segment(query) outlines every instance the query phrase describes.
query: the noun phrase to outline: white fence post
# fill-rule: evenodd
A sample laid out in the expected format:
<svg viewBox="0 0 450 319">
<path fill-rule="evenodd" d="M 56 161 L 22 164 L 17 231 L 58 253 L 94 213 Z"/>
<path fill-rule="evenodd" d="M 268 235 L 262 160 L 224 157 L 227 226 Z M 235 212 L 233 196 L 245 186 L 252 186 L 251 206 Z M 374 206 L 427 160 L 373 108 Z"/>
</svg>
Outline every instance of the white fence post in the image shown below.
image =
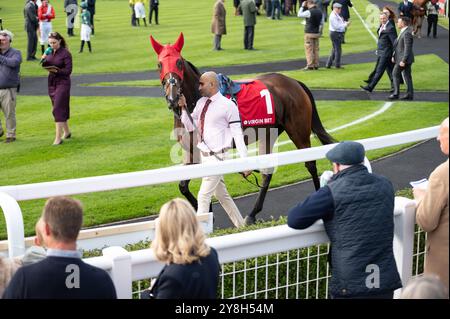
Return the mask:
<svg viewBox="0 0 450 319">
<path fill-rule="evenodd" d="M 5 217 L 7 234 L 8 242 L 8 251 L 9 257 L 13 257 L 23 255 L 25 252 L 25 244 L 24 229 L 22 213 L 20 207 L 17 202 L 13 197 L 6 193 L 0 192 L 0 207 L 3 211 Z"/>
<path fill-rule="evenodd" d="M 414 242 L 415 220 L 415 215 L 416 205 L 414 201 L 403 197 L 395 197 L 396 205 L 401 211 L 401 213 L 395 216 L 394 242 L 393 244 L 394 254 L 397 266 L 402 282 L 403 287 L 405 287 L 409 281 L 412 275 L 413 254 Z M 399 298 L 402 289 L 397 289 L 395 292 L 394 298 Z"/>
<path fill-rule="evenodd" d="M 131 258 L 130 253 L 123 248 L 115 246 L 117 247 L 110 247 L 103 249 L 103 256 L 108 259 L 109 259 L 112 264 L 112 266 L 110 274 L 115 286 L 117 297 L 119 299 L 132 299 L 132 269 Z"/>
</svg>

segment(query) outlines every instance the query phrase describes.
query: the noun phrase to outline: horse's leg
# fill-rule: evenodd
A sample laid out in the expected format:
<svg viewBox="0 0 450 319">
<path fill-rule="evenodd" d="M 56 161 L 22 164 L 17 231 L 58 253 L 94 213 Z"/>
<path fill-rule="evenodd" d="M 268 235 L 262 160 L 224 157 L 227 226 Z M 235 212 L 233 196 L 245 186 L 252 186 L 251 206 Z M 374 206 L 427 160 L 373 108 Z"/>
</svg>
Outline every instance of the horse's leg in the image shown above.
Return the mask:
<svg viewBox="0 0 450 319">
<path fill-rule="evenodd" d="M 262 210 L 266 195 L 270 184 L 274 169 L 272 168 L 261 170 L 263 182 L 256 201 L 253 209 L 249 215 L 245 219 L 245 224 L 248 225 L 254 224 L 256 221 L 256 215 Z M 259 140 L 259 155 L 271 153 L 274 144 L 277 138 L 280 133 L 277 129 L 272 128 L 270 129 L 264 129 L 266 133 L 259 136 L 263 136 Z"/>
<path fill-rule="evenodd" d="M 303 135 L 299 129 L 289 129 L 289 125 L 286 127 L 286 131 L 289 136 L 298 149 L 310 148 L 311 146 L 310 137 L 309 139 L 310 133 L 303 133 Z M 320 189 L 320 181 L 317 172 L 316 161 L 308 161 L 310 162 L 305 162 L 305 166 L 309 172 L 312 177 L 313 182 L 316 190 Z"/>
<path fill-rule="evenodd" d="M 190 191 L 189 186 L 190 180 L 183 180 L 179 182 L 179 189 L 180 191 L 186 198 L 196 211 L 197 211 L 198 207 L 198 203 L 196 198 L 195 197 Z"/>
</svg>

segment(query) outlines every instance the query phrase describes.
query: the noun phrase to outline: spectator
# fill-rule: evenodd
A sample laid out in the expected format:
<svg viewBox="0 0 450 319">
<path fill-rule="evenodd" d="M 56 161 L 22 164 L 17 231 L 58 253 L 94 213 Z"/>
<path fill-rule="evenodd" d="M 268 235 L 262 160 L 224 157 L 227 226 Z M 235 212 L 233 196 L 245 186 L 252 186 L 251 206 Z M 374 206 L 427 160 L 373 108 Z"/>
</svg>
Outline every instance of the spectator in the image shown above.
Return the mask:
<svg viewBox="0 0 450 319">
<path fill-rule="evenodd" d="M 241 15 L 242 13 L 240 11 L 240 7 L 239 9 L 240 4 L 240 0 L 233 0 L 233 5 L 235 9 L 235 16 Z"/>
<path fill-rule="evenodd" d="M 35 263 L 42 260 L 46 258 L 46 250 L 42 247 L 43 243 L 41 231 L 40 232 L 42 219 L 39 219 L 35 226 L 36 234 L 35 241 L 35 245 L 28 248 L 24 255 L 12 258 L 5 258 L 0 255 L 0 296 L 2 296 L 11 279 L 20 266 L 24 266 Z"/>
<path fill-rule="evenodd" d="M 405 288 L 404 288 L 400 297 L 402 299 L 448 299 L 448 290 L 444 286 L 437 276 L 431 275 L 423 275 L 415 278 L 411 280 Z"/>
<path fill-rule="evenodd" d="M 327 22 L 328 18 L 327 20 L 328 15 L 327 10 L 328 12 L 328 7 L 330 4 L 330 0 L 323 0 L 322 3 L 322 7 L 323 19 L 324 23 Z"/>
<path fill-rule="evenodd" d="M 67 27 L 67 33 L 69 37 L 74 36 L 73 30 L 74 28 L 74 23 L 75 17 L 78 11 L 78 1 L 76 0 L 64 0 L 64 5 L 65 11 L 67 15 L 67 23 L 66 21 Z"/>
<path fill-rule="evenodd" d="M 414 3 L 408 0 L 404 0 L 399 4 L 398 9 L 398 13 L 399 17 L 405 16 L 411 19 L 413 19 L 413 13 L 412 13 L 414 5 L 412 4 Z"/>
<path fill-rule="evenodd" d="M 319 219 L 323 219 L 325 229 L 331 243 L 329 259 L 332 274 L 329 284 L 329 293 L 332 298 L 347 298 L 392 299 L 394 290 L 401 287 L 401 283 L 393 253 L 394 220 L 393 216 L 394 206 L 394 190 L 390 181 L 381 176 L 369 173 L 367 169 L 363 164 L 365 153 L 363 145 L 356 142 L 346 141 L 340 143 L 328 152 L 326 156 L 333 164 L 333 175 L 326 185 L 322 187 L 288 212 L 288 226 L 297 229 L 303 229 L 307 228 Z"/>
<path fill-rule="evenodd" d="M 55 13 L 54 8 L 50 5 L 48 0 L 42 0 L 42 5 L 38 9 L 39 26 L 40 34 L 40 39 L 41 51 L 44 55 L 45 46 L 48 42 L 48 36 L 52 31 L 52 24 L 51 20 L 55 19 Z"/>
<path fill-rule="evenodd" d="M 17 271 L 22 265 L 20 259 L 16 258 L 8 258 L 0 256 L 0 295 L 4 295 L 3 294 L 6 288 L 10 282 L 12 278 Z"/>
<path fill-rule="evenodd" d="M 306 22 L 304 34 L 304 42 L 307 64 L 304 70 L 317 70 L 319 67 L 319 49 L 320 27 L 322 23 L 322 11 L 318 9 L 316 3 L 312 0 L 306 0 L 302 5 L 298 13 L 298 17 L 302 18 L 306 18 Z"/>
<path fill-rule="evenodd" d="M 266 14 L 267 18 L 271 18 L 272 14 L 272 0 L 264 0 L 264 7 Z"/>
<path fill-rule="evenodd" d="M 141 296 L 145 299 L 153 298 L 160 299 L 216 299 L 220 269 L 220 266 L 217 253 L 214 248 L 208 246 L 205 242 L 205 236 L 196 218 L 195 211 L 186 200 L 178 198 L 170 201 L 162 206 L 156 223 L 155 238 L 150 246 L 159 261 L 166 264 L 150 291 L 144 292 Z"/>
<path fill-rule="evenodd" d="M 149 23 L 152 24 L 152 19 L 153 11 L 155 14 L 155 22 L 157 26 L 159 24 L 158 19 L 159 4 L 159 0 L 150 0 L 150 4 L 149 19 Z"/>
<path fill-rule="evenodd" d="M 341 68 L 341 59 L 342 51 L 341 46 L 345 32 L 351 21 L 345 21 L 340 14 L 341 13 L 342 5 L 338 3 L 333 3 L 333 10 L 330 15 L 329 22 L 330 38 L 332 42 L 332 48 L 331 53 L 328 59 L 326 64 L 326 68 L 331 68 L 332 64 L 335 63 L 336 68 Z"/>
<path fill-rule="evenodd" d="M 80 252 L 76 250 L 76 241 L 82 225 L 83 211 L 80 202 L 66 197 L 55 197 L 48 200 L 45 205 L 42 216 L 43 221 L 41 230 L 45 245 L 48 249 L 47 258 L 37 263 L 22 267 L 17 271 L 3 295 L 3 299 L 116 299 L 116 294 L 113 283 L 109 275 L 103 270 L 87 264 L 82 261 Z"/>
<path fill-rule="evenodd" d="M 13 39 L 13 34 L 7 30 L 2 30 L 0 33 L 0 108 L 5 116 L 6 130 L 6 138 L 5 143 L 10 143 L 16 141 L 16 99 L 18 88 L 20 85 L 20 79 L 19 75 L 20 71 L 20 65 L 22 61 L 21 52 L 18 50 L 11 47 L 11 43 Z M 0 137 L 2 137 L 5 133 L 0 122 Z"/>
<path fill-rule="evenodd" d="M 38 40 L 37 35 L 37 31 L 39 26 L 38 13 L 38 7 L 35 0 L 28 0 L 25 6 L 24 11 L 25 23 L 25 27 L 27 34 L 28 43 L 27 48 L 27 61 L 36 61 L 37 43 Z"/>
<path fill-rule="evenodd" d="M 429 37 L 432 29 L 433 34 L 433 38 L 436 38 L 437 36 L 438 12 L 439 14 L 439 4 L 437 0 L 432 0 L 428 2 L 427 2 L 426 6 L 427 10 L 427 20 L 428 24 L 427 33 L 427 37 Z"/>
<path fill-rule="evenodd" d="M 416 222 L 427 233 L 427 237 L 425 265 L 424 274 L 434 274 L 438 276 L 448 291 L 449 287 L 449 159 L 447 161 L 436 168 L 430 175 L 428 186 L 426 190 L 414 188 L 414 197 L 418 203 L 416 213 Z M 438 137 L 442 153 L 449 156 L 449 118 L 447 117 L 441 124 Z"/>
<path fill-rule="evenodd" d="M 244 24 L 244 48 L 247 50 L 254 50 L 253 44 L 254 40 L 254 33 L 256 21 L 256 8 L 254 0 L 241 0 L 240 4 L 240 8 L 242 12 Z"/>
<path fill-rule="evenodd" d="M 182 109 L 181 120 L 188 132 L 194 131 L 194 122 L 199 127 L 198 138 L 199 143 L 197 146 L 201 152 L 201 159 L 202 163 L 212 163 L 226 160 L 228 156 L 228 150 L 231 148 L 232 138 L 237 146 L 238 152 L 242 158 L 247 157 L 247 149 L 244 141 L 239 114 L 237 107 L 233 102 L 223 96 L 219 91 L 219 84 L 216 73 L 212 72 L 206 72 L 200 78 L 199 91 L 203 97 L 198 100 L 192 114 L 193 124 L 189 118 L 186 111 L 186 101 L 183 95 L 180 99 L 179 105 Z M 218 175 L 203 178 L 198 195 L 198 213 L 208 213 L 210 209 L 211 198 L 213 194 L 217 197 L 219 201 L 229 216 L 232 222 L 236 227 L 240 227 L 244 225 L 244 220 L 233 200 L 228 192 L 222 176 Z M 244 175 L 247 176 L 252 172 L 245 172 Z"/>
<path fill-rule="evenodd" d="M 87 10 L 89 11 L 91 20 L 90 23 L 92 30 L 92 35 L 94 35 L 94 29 L 95 31 L 94 22 L 94 16 L 96 12 L 95 10 L 96 0 L 87 0 L 88 5 Z"/>
<path fill-rule="evenodd" d="M 388 16 L 383 11 L 380 15 L 380 25 L 377 31 L 378 35 L 377 48 L 376 55 L 377 53 L 377 59 L 374 72 L 369 76 L 370 81 L 368 81 L 368 86 L 359 86 L 364 90 L 371 93 L 383 75 L 386 70 L 391 82 L 391 89 L 393 93 L 393 84 L 392 75 L 393 65 L 391 60 L 393 52 L 393 46 L 397 38 L 397 32 L 395 28 L 395 24 L 390 21 Z"/>
<path fill-rule="evenodd" d="M 135 9 L 135 14 L 136 18 L 137 26 L 140 26 L 140 18 L 142 18 L 145 26 L 147 26 L 146 20 L 145 9 L 144 5 L 143 0 L 137 0 L 134 7 Z"/>
<path fill-rule="evenodd" d="M 87 3 L 82 1 L 81 6 L 82 10 L 81 17 L 81 32 L 80 30 L 81 42 L 79 54 L 83 52 L 85 42 L 87 42 L 88 48 L 91 54 L 92 50 L 90 38 L 92 30 L 92 27 L 90 23 L 91 19 L 90 18 L 90 13 L 87 9 Z"/>
<path fill-rule="evenodd" d="M 280 0 L 272 0 L 272 13 L 271 18 L 274 19 L 276 14 L 276 17 L 279 21 L 281 18 L 281 7 Z"/>
<path fill-rule="evenodd" d="M 350 14 L 349 7 L 353 7 L 353 5 L 351 1 L 349 0 L 334 0 L 333 3 L 338 3 L 342 5 L 341 13 L 340 13 L 342 17 L 345 22 L 349 22 L 350 20 Z M 345 34 L 346 30 L 345 29 L 342 39 L 342 43 L 345 44 Z"/>
<path fill-rule="evenodd" d="M 389 97 L 390 100 L 395 100 L 399 98 L 399 88 L 401 79 L 404 79 L 407 86 L 407 94 L 400 99 L 405 100 L 413 100 L 414 90 L 413 91 L 412 73 L 411 68 L 414 61 L 413 44 L 413 40 L 412 31 L 410 26 L 411 20 L 405 16 L 398 17 L 397 25 L 400 30 L 399 36 L 394 44 L 394 49 L 392 61 L 395 65 L 393 71 L 393 76 L 394 92 Z"/>
<path fill-rule="evenodd" d="M 136 21 L 135 8 L 134 8 L 136 0 L 129 0 L 129 4 L 132 12 L 131 19 L 131 26 L 137 26 L 136 23 Z M 150 22 L 151 20 L 151 14 L 150 16 Z"/>
<path fill-rule="evenodd" d="M 48 55 L 44 55 L 44 59 L 43 66 L 46 67 L 49 72 L 48 79 L 48 93 L 52 102 L 54 119 L 56 128 L 55 139 L 53 145 L 60 145 L 64 142 L 62 138 L 67 139 L 71 138 L 71 132 L 68 125 L 68 121 L 70 117 L 70 97 L 71 81 L 70 76 L 72 72 L 72 56 L 67 47 L 65 39 L 58 32 L 54 32 L 49 35 L 49 43 L 53 52 Z"/>
<path fill-rule="evenodd" d="M 262 4 L 262 0 L 255 0 L 255 5 L 257 9 L 257 15 L 260 15 L 260 11 L 259 11 Z"/>
<path fill-rule="evenodd" d="M 222 50 L 221 44 L 221 40 L 222 36 L 226 34 L 226 10 L 224 4 L 224 0 L 217 0 L 214 6 L 213 15 L 212 19 L 211 32 L 215 35 L 214 40 L 214 50 Z"/>
</svg>

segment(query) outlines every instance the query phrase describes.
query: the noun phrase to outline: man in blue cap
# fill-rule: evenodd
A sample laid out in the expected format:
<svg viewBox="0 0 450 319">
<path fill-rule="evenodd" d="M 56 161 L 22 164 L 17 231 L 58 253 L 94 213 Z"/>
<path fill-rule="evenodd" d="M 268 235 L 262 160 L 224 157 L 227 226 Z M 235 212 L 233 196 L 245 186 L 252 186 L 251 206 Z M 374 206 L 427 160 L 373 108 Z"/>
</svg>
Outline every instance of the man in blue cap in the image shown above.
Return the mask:
<svg viewBox="0 0 450 319">
<path fill-rule="evenodd" d="M 316 192 L 307 197 L 305 201 L 290 209 L 288 213 L 288 226 L 297 229 L 305 229 L 321 218 L 324 223 L 325 229 L 330 239 L 329 263 L 332 270 L 332 274 L 329 285 L 329 293 L 331 298 L 353 298 L 392 299 L 394 291 L 402 286 L 393 253 L 394 217 L 394 190 L 391 182 L 384 177 L 369 173 L 367 169 L 363 164 L 365 155 L 364 146 L 357 142 L 345 141 L 340 143 L 328 152 L 325 156 L 332 162 L 334 174 L 328 183 Z"/>
</svg>

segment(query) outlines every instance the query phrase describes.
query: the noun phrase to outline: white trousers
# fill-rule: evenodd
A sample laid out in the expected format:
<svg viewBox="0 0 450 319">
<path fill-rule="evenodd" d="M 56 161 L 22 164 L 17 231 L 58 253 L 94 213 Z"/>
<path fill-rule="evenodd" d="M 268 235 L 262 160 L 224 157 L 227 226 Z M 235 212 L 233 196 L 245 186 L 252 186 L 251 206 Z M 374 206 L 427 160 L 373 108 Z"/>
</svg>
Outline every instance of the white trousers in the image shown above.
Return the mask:
<svg viewBox="0 0 450 319">
<path fill-rule="evenodd" d="M 217 176 L 203 177 L 198 196 L 198 207 L 197 214 L 208 213 L 209 211 L 212 195 L 216 197 L 228 215 L 235 227 L 240 227 L 244 225 L 244 220 L 232 198 L 228 192 L 222 175 Z M 215 156 L 201 156 L 202 163 L 220 162 Z M 218 154 L 219 158 L 225 159 L 228 154 Z"/>
<path fill-rule="evenodd" d="M 45 45 L 48 44 L 48 39 L 49 35 L 52 31 L 52 23 L 50 22 L 41 22 L 43 21 L 39 22 L 40 36 L 40 43 L 41 45 Z"/>
</svg>

